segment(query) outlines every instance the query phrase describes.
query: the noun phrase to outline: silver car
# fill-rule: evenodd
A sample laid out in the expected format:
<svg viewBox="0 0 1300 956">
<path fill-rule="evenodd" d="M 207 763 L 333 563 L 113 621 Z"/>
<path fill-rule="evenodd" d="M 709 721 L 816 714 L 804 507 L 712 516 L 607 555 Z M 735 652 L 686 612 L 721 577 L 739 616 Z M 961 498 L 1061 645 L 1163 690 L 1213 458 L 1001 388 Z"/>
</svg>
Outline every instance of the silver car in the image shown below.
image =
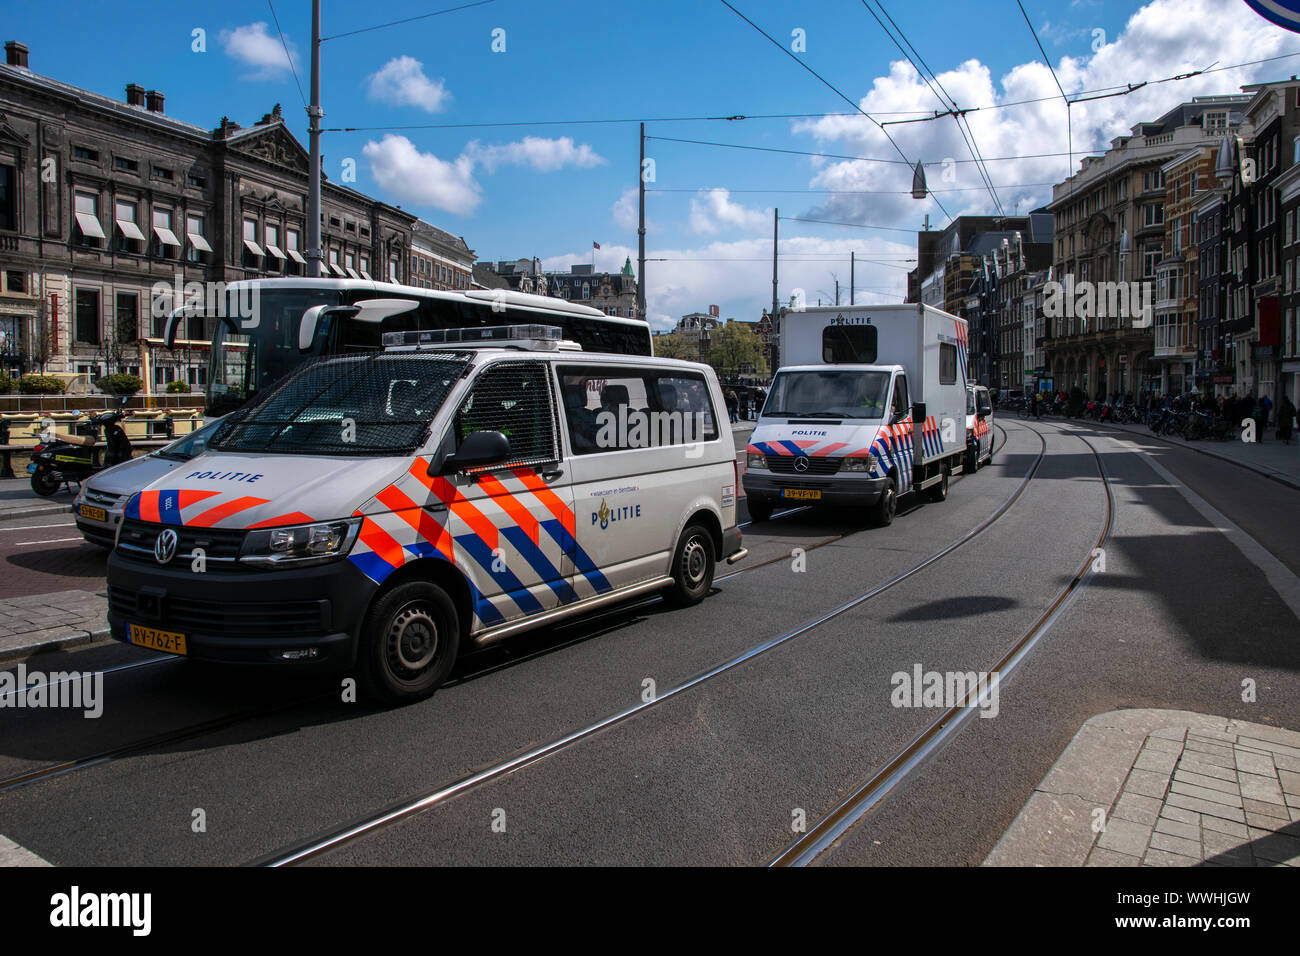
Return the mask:
<svg viewBox="0 0 1300 956">
<path fill-rule="evenodd" d="M 212 422 L 147 455 L 132 459 L 98 473 L 82 484 L 73 504 L 76 526 L 88 542 L 106 549 L 112 549 L 123 510 L 131 496 L 165 474 L 204 452 L 215 430 L 224 422 L 224 418 Z"/>
</svg>

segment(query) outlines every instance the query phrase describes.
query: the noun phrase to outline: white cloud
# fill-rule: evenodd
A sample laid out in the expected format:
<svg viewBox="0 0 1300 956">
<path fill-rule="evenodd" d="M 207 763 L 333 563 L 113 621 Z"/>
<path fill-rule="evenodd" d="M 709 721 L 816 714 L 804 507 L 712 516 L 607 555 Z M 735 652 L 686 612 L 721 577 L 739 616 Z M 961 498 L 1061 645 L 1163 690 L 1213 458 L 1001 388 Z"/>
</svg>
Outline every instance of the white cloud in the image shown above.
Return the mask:
<svg viewBox="0 0 1300 956">
<path fill-rule="evenodd" d="M 1003 206 L 1011 214 L 1018 200 L 1021 215 L 1051 199 L 1051 186 L 1020 185 L 1060 182 L 1077 169 L 1082 154 L 1103 151 L 1115 136 L 1128 134 L 1133 124 L 1156 119 L 1192 96 L 1237 93 L 1242 84 L 1278 78 L 1296 71 L 1296 61 L 1261 64 L 1142 87 L 1130 94 L 1078 103 L 1072 107 L 1073 167 L 1067 155 L 1066 110 L 1048 67 L 1036 59 L 1015 66 L 995 80 L 986 64 L 972 58 L 938 75 L 942 84 L 962 108 L 982 107 L 967 117 L 980 151 L 986 158 L 1058 153 L 1062 154 L 987 163 Z M 1208 67 L 1253 61 L 1300 49 L 1290 34 L 1273 26 L 1237 0 L 1154 0 L 1131 15 L 1124 27 L 1093 55 L 1061 58 L 1055 69 L 1068 94 L 1118 87 Z M 817 217 L 847 221 L 918 225 L 927 211 L 936 223 L 943 218 L 932 198 L 918 201 L 910 198 L 911 170 L 903 165 L 813 159 L 812 187 L 836 191 L 811 212 Z M 890 125 L 886 129 L 909 159 L 925 161 L 928 184 L 934 191 L 968 186 L 960 192 L 938 192 L 938 198 L 952 215 L 993 212 L 993 205 L 952 117 L 947 117 L 930 122 Z M 794 131 L 810 134 L 824 150 L 896 160 L 900 155 L 876 126 L 862 116 L 828 116 L 795 124 Z M 895 111 L 933 112 L 941 104 L 907 62 L 898 60 L 858 101 L 862 109 L 873 114 Z M 987 107 L 1041 97 L 1039 102 L 999 109 Z M 1018 24 L 1032 50 L 1027 25 Z"/>
<path fill-rule="evenodd" d="M 290 70 L 291 64 L 279 35 L 270 33 L 266 22 L 260 21 L 231 30 L 222 30 L 219 34 L 219 40 L 228 56 L 254 69 L 254 73 L 245 75 L 246 79 L 272 79 Z M 292 65 L 296 67 L 297 53 L 295 46 L 289 41 L 288 46 L 292 60 Z"/>
<path fill-rule="evenodd" d="M 370 141 L 362 148 L 363 155 L 369 160 L 372 174 L 380 187 L 397 198 L 434 207 L 459 215 L 468 215 L 476 209 L 482 199 L 480 187 L 473 177 L 473 160 L 463 154 L 454 161 L 445 161 L 430 153 L 422 153 L 404 136 L 388 134 L 379 142 Z"/>
<path fill-rule="evenodd" d="M 639 228 L 639 187 L 628 187 L 622 193 L 611 209 L 613 221 L 622 229 L 635 230 Z"/>
<path fill-rule="evenodd" d="M 401 56 L 390 60 L 378 71 L 368 78 L 368 93 L 371 99 L 415 107 L 433 113 L 443 111 L 452 96 L 446 89 L 443 80 L 432 81 L 423 73 L 423 63 L 409 56 Z"/>
<path fill-rule="evenodd" d="M 701 234 L 715 234 L 725 227 L 747 231 L 766 227 L 771 221 L 770 210 L 766 213 L 751 209 L 730 201 L 728 189 L 715 188 L 701 191 L 690 203 L 690 227 L 693 232 Z"/>
<path fill-rule="evenodd" d="M 576 146 L 570 136 L 551 139 L 529 136 L 520 141 L 507 144 L 484 146 L 473 140 L 466 148 L 466 154 L 470 155 L 490 173 L 502 165 L 528 166 L 539 172 L 552 172 L 571 164 L 584 169 L 607 163 L 605 159 L 597 154 L 586 143 Z"/>
</svg>

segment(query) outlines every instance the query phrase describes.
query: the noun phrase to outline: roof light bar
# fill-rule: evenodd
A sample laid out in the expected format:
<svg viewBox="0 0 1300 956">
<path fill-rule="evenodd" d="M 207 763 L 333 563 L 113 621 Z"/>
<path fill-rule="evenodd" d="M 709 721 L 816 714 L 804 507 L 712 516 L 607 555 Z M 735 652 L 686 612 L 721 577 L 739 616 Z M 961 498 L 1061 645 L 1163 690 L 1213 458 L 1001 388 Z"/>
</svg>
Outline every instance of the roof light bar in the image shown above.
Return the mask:
<svg viewBox="0 0 1300 956">
<path fill-rule="evenodd" d="M 558 349 L 563 330 L 552 326 L 529 324 L 435 330 L 386 332 L 381 336 L 384 348 L 417 347 L 500 347 L 511 346 L 550 351 Z"/>
</svg>

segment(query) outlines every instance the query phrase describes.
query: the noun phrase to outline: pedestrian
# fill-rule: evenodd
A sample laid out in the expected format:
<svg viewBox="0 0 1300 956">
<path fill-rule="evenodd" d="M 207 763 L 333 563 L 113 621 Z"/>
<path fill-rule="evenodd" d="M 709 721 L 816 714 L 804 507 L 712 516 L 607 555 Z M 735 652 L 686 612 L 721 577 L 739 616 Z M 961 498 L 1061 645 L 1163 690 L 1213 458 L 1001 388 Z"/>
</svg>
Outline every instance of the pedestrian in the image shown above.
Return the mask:
<svg viewBox="0 0 1300 956">
<path fill-rule="evenodd" d="M 729 388 L 724 392 L 724 397 L 728 411 L 730 422 L 734 424 L 738 422 L 737 411 L 737 397 L 734 391 Z"/>
<path fill-rule="evenodd" d="M 1289 445 L 1297 412 L 1296 407 L 1291 401 L 1289 396 L 1284 393 L 1278 405 L 1278 437 L 1285 444 Z"/>
<path fill-rule="evenodd" d="M 1255 437 L 1257 442 L 1262 442 L 1264 439 L 1264 432 L 1268 422 L 1269 414 L 1269 402 L 1266 406 L 1267 396 L 1262 396 L 1254 402 L 1253 416 L 1255 421 Z"/>
</svg>

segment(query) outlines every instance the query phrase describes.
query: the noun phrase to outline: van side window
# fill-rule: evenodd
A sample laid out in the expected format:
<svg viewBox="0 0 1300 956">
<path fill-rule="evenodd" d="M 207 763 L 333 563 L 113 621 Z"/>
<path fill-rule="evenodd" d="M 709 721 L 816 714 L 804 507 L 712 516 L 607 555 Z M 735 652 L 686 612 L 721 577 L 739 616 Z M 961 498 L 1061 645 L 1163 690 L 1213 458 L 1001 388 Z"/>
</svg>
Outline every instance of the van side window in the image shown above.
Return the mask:
<svg viewBox="0 0 1300 956">
<path fill-rule="evenodd" d="M 581 367 L 566 366 L 559 369 L 564 409 L 571 444 L 576 455 L 635 448 L 655 447 L 716 439 L 717 430 L 707 382 L 703 376 L 680 372 L 595 366 Z"/>
<path fill-rule="evenodd" d="M 500 468 L 548 463 L 559 460 L 558 437 L 555 425 L 554 406 L 546 365 L 540 362 L 506 361 L 493 364 L 481 372 L 456 416 L 454 425 L 457 445 L 475 431 L 501 431 L 511 442 L 511 456 Z"/>
<path fill-rule="evenodd" d="M 939 376 L 940 384 L 949 385 L 956 383 L 957 355 L 956 345 L 941 343 L 939 347 Z"/>
<path fill-rule="evenodd" d="M 896 422 L 907 415 L 910 409 L 906 380 L 903 375 L 899 375 L 895 380 L 893 400 L 891 411 L 891 421 Z"/>
</svg>

